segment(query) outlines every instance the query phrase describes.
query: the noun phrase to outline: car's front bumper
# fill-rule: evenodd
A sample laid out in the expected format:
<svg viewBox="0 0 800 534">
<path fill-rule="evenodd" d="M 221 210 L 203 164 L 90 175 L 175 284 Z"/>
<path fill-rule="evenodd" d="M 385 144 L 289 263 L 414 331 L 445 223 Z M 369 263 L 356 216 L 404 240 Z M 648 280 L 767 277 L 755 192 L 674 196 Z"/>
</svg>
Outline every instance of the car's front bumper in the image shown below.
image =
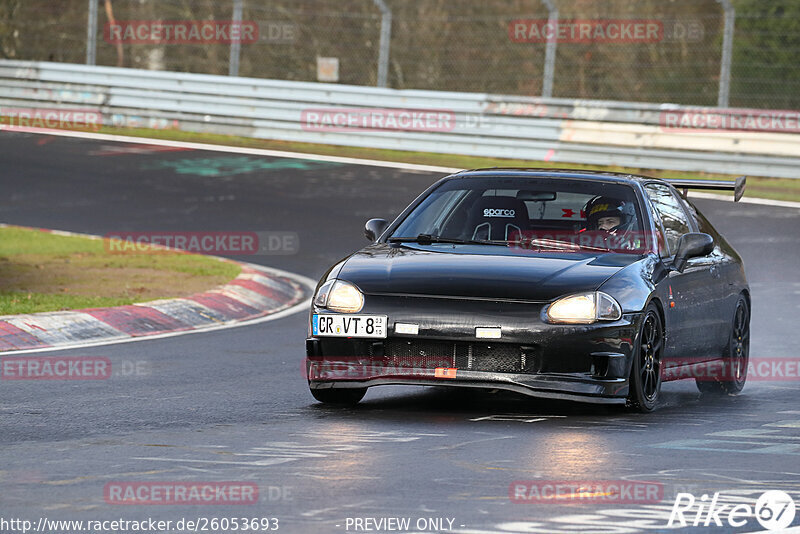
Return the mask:
<svg viewBox="0 0 800 534">
<path fill-rule="evenodd" d="M 461 301 L 454 304 L 452 300 L 427 298 L 371 297 L 362 314 L 388 315 L 388 338 L 382 339 L 308 337 L 305 369 L 310 388 L 359 388 L 390 384 L 435 385 L 505 389 L 533 396 L 599 403 L 624 403 L 627 396 L 635 334 L 638 330 L 640 314 L 625 314 L 619 321 L 580 325 L 553 325 L 541 321 L 542 304 L 487 301 Z M 496 340 L 475 338 L 477 327 L 501 327 L 502 337 Z M 418 335 L 399 334 L 393 331 L 395 323 L 411 323 L 419 325 Z M 312 313 L 331 313 L 326 310 L 314 309 Z"/>
</svg>

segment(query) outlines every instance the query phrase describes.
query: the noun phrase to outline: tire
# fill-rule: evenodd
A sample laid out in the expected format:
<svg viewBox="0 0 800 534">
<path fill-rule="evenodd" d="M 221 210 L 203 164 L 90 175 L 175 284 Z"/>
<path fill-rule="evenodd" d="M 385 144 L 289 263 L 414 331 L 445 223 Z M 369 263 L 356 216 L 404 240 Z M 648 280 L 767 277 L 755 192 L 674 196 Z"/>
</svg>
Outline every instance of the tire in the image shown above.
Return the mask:
<svg viewBox="0 0 800 534">
<path fill-rule="evenodd" d="M 656 407 L 659 400 L 662 378 L 661 373 L 662 359 L 664 347 L 664 329 L 657 307 L 651 303 L 646 309 L 643 319 L 636 337 L 629 386 L 630 390 L 627 401 L 628 407 L 635 411 L 645 413 L 652 412 Z"/>
<path fill-rule="evenodd" d="M 723 358 L 725 373 L 721 373 L 728 379 L 723 379 L 719 376 L 712 380 L 696 378 L 696 384 L 700 392 L 706 394 L 719 394 L 735 395 L 741 392 L 746 382 L 749 357 L 750 328 L 749 327 L 750 315 L 748 303 L 744 296 L 740 295 L 736 305 L 732 320 L 728 346 L 726 353 Z"/>
<path fill-rule="evenodd" d="M 366 393 L 367 389 L 365 388 L 348 389 L 344 388 L 326 388 L 324 389 L 310 389 L 312 396 L 318 401 L 325 404 L 344 406 L 354 406 L 363 398 Z"/>
</svg>

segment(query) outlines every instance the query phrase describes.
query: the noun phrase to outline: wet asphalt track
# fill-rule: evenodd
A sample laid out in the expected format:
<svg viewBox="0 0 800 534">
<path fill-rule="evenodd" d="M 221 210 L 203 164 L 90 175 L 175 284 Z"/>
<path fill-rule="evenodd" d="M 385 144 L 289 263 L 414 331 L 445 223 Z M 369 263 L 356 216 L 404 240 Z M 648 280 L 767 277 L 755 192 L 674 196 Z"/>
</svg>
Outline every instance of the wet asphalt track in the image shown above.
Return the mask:
<svg viewBox="0 0 800 534">
<path fill-rule="evenodd" d="M 0 514 L 3 518 L 96 519 L 279 517 L 281 533 L 346 533 L 346 518 L 409 517 L 413 525 L 419 518 L 450 518 L 457 532 L 663 532 L 676 492 L 721 493 L 721 500 L 751 504 L 766 489 L 782 489 L 794 496 L 800 509 L 800 383 L 749 383 L 741 397 L 702 399 L 691 381 L 668 383 L 663 389 L 664 407 L 646 417 L 608 408 L 534 400 L 507 394 L 452 392 L 444 389 L 395 387 L 373 389 L 356 409 L 332 409 L 315 404 L 300 373 L 307 319 L 303 313 L 259 325 L 173 338 L 60 352 L 73 355 L 109 356 L 116 374 L 104 382 L 0 382 Z M 332 262 L 367 243 L 361 235 L 365 219 L 377 216 L 391 218 L 438 176 L 426 173 L 194 151 L 132 152 L 129 145 L 6 132 L 0 135 L 1 221 L 98 234 L 126 230 L 285 230 L 300 234 L 300 254 L 242 258 L 317 278 Z M 754 301 L 751 357 L 792 357 L 800 343 L 800 276 L 800 210 L 703 200 L 696 202 L 745 258 Z M 254 481 L 261 490 L 260 504 L 248 506 L 125 506 L 105 504 L 102 489 L 110 481 Z M 664 500 L 654 504 L 603 503 L 521 504 L 508 500 L 509 483 L 524 480 L 650 480 L 664 483 Z M 762 530 L 753 517 L 741 528 L 688 528 L 677 531 L 750 532 Z"/>
</svg>

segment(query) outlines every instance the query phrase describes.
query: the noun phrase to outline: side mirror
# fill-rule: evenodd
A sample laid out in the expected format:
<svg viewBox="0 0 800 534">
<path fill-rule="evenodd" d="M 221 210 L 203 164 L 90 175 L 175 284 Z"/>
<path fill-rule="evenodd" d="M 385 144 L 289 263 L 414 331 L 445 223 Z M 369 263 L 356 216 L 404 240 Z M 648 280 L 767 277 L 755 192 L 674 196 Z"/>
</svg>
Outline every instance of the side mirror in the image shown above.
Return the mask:
<svg viewBox="0 0 800 534">
<path fill-rule="evenodd" d="M 374 242 L 379 238 L 385 230 L 388 225 L 388 223 L 385 219 L 375 218 L 367 221 L 364 232 L 365 236 L 369 241 Z"/>
<path fill-rule="evenodd" d="M 707 233 L 697 233 L 689 233 L 685 234 L 679 239 L 678 246 L 673 263 L 672 269 L 681 272 L 684 270 L 687 260 L 694 257 L 706 256 L 712 252 L 714 248 L 714 238 Z"/>
</svg>

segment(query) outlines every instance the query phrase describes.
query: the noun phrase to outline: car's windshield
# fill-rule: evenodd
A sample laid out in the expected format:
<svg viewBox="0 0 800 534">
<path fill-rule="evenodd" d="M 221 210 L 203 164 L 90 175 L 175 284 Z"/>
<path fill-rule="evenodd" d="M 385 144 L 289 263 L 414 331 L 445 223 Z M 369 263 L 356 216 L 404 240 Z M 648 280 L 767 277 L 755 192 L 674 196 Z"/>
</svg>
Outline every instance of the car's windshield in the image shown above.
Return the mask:
<svg viewBox="0 0 800 534">
<path fill-rule="evenodd" d="M 506 245 L 534 251 L 541 250 L 595 250 L 631 253 L 641 253 L 649 247 L 634 190 L 626 184 L 561 178 L 538 178 L 472 177 L 448 180 L 429 194 L 401 223 L 389 237 L 390 242 L 416 241 L 423 243 L 456 243 Z"/>
</svg>

